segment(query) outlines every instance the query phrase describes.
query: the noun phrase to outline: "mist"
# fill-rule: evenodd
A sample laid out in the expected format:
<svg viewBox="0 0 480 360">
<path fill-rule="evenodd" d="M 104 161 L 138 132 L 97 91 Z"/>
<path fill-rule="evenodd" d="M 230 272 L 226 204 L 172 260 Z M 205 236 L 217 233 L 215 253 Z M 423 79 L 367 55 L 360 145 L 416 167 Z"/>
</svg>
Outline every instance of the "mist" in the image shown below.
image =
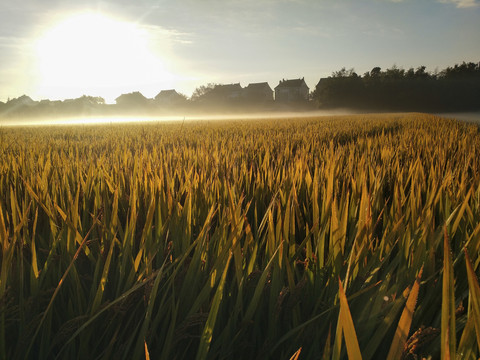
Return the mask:
<svg viewBox="0 0 480 360">
<path fill-rule="evenodd" d="M 310 118 L 362 114 L 367 113 L 364 111 L 359 111 L 348 109 L 331 109 L 333 110 L 293 111 L 285 111 L 281 112 L 277 111 L 236 113 L 227 112 L 223 113 L 213 112 L 205 112 L 182 115 L 163 115 L 157 116 L 153 115 L 123 116 L 75 116 L 53 117 L 44 117 L 0 119 L 0 126 L 57 126 L 62 126 L 69 125 L 73 126 L 96 125 L 146 123 L 163 122 L 219 121 L 238 120 L 280 119 L 297 118 Z"/>
<path fill-rule="evenodd" d="M 452 118 L 461 121 L 469 122 L 479 124 L 480 126 L 480 112 L 456 112 L 454 113 L 444 113 L 436 114 L 436 115 L 447 118 Z"/>
</svg>

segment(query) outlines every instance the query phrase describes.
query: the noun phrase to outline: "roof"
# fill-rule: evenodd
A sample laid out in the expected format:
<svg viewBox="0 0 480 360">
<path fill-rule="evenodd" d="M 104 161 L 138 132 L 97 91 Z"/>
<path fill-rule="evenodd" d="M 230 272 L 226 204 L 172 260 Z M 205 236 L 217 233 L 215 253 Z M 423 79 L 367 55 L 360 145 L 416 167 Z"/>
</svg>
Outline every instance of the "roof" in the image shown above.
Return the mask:
<svg viewBox="0 0 480 360">
<path fill-rule="evenodd" d="M 234 84 L 218 85 L 215 86 L 213 90 L 216 91 L 220 91 L 224 92 L 231 91 L 238 91 L 242 89 L 239 82 Z"/>
<path fill-rule="evenodd" d="M 242 90 L 242 86 L 241 88 L 240 83 L 234 83 L 236 84 L 217 85 L 210 91 L 206 94 L 205 95 L 212 98 L 219 97 L 230 97 L 240 93 Z"/>
<path fill-rule="evenodd" d="M 262 90 L 266 87 L 267 87 L 271 90 L 270 86 L 269 86 L 268 82 L 261 82 L 259 83 L 252 83 L 248 84 L 248 86 L 244 89 L 249 90 Z"/>
<path fill-rule="evenodd" d="M 182 96 L 173 89 L 169 89 L 171 90 L 161 90 L 155 97 L 156 100 L 165 99 L 178 98 L 176 97 L 181 98 Z"/>
<path fill-rule="evenodd" d="M 161 90 L 158 95 L 173 95 L 178 94 L 175 89 L 172 89 L 168 90 Z"/>
<path fill-rule="evenodd" d="M 37 102 L 33 100 L 28 96 L 27 95 L 23 95 L 17 98 L 11 99 L 5 103 L 10 106 L 26 106 L 35 105 Z"/>
<path fill-rule="evenodd" d="M 142 101 L 146 101 L 147 99 L 144 95 L 137 91 L 135 92 L 130 93 L 126 94 L 123 94 L 116 98 L 115 100 L 118 104 L 119 100 L 121 102 L 129 102 L 133 101 L 135 102 Z"/>
<path fill-rule="evenodd" d="M 306 84 L 303 77 L 299 79 L 282 80 L 281 79 L 279 83 L 275 88 L 275 89 L 280 88 L 290 88 L 301 87 L 304 83 L 306 87 Z"/>
</svg>

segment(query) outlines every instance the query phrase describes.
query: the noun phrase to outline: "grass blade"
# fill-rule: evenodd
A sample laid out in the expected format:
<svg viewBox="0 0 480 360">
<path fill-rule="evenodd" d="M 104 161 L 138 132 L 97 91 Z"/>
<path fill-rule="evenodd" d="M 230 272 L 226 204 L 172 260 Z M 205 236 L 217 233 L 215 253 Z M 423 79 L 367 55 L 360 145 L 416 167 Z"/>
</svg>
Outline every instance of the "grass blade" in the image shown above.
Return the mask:
<svg viewBox="0 0 480 360">
<path fill-rule="evenodd" d="M 292 356 L 290 359 L 291 360 L 298 360 L 300 354 L 302 349 L 302 347 L 300 347 Z"/>
<path fill-rule="evenodd" d="M 150 357 L 146 341 L 144 341 L 145 349 L 145 360 L 150 360 Z"/>
<path fill-rule="evenodd" d="M 340 325 L 344 336 L 348 357 L 351 360 L 361 360 L 362 358 L 354 325 L 351 315 L 347 300 L 340 278 L 339 279 L 339 290 L 340 308 L 339 319 Z"/>
<path fill-rule="evenodd" d="M 441 339 L 441 355 L 442 359 L 453 358 L 456 352 L 455 309 L 454 280 L 453 267 L 447 231 L 446 227 L 444 227 L 444 256 L 443 273 L 442 294 Z"/>
<path fill-rule="evenodd" d="M 420 279 L 422 274 L 422 270 L 421 270 L 411 290 L 407 300 L 406 304 L 399 321 L 388 355 L 386 360 L 391 360 L 400 359 L 404 350 L 404 348 L 410 329 L 412 321 L 414 311 L 418 296 L 420 284 Z"/>
<path fill-rule="evenodd" d="M 229 267 L 232 256 L 232 252 L 230 250 L 228 258 L 226 262 L 224 270 L 211 305 L 210 311 L 202 334 L 201 336 L 200 343 L 196 358 L 198 360 L 206 360 L 210 346 L 212 340 L 213 332 L 219 309 L 220 305 L 222 301 L 224 288 L 226 277 Z"/>
<path fill-rule="evenodd" d="M 477 345 L 480 351 L 480 287 L 473 267 L 467 251 L 468 250 L 464 249 L 467 272 L 468 283 L 469 287 L 469 300 L 472 311 L 469 315 L 469 317 L 472 317 L 475 326 L 477 341 Z"/>
<path fill-rule="evenodd" d="M 43 314 L 34 334 L 31 339 L 29 347 L 27 348 L 26 355 L 28 356 L 31 350 L 34 343 L 35 339 L 39 332 L 47 316 L 60 289 L 72 267 L 74 263 L 78 257 L 82 249 L 86 243 L 89 236 L 91 232 L 97 223 L 98 220 L 101 216 L 101 212 L 96 218 L 91 227 L 85 236 L 82 242 L 78 248 L 74 256 L 59 282 L 52 296 L 46 309 Z"/>
</svg>

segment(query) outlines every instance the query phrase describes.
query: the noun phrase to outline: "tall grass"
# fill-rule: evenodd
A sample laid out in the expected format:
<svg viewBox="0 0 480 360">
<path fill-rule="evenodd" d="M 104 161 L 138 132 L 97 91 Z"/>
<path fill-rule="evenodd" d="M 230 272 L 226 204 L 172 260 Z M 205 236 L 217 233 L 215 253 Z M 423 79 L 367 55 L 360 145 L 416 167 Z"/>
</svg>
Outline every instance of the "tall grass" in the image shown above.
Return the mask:
<svg viewBox="0 0 480 360">
<path fill-rule="evenodd" d="M 273 358 L 412 358 L 416 356 L 473 359 L 480 355 L 480 288 L 478 284 L 480 236 L 480 139 L 478 127 L 422 114 L 401 115 L 369 115 L 311 119 L 146 124 L 95 127 L 3 128 L 0 149 L 0 358 L 156 359 Z"/>
</svg>

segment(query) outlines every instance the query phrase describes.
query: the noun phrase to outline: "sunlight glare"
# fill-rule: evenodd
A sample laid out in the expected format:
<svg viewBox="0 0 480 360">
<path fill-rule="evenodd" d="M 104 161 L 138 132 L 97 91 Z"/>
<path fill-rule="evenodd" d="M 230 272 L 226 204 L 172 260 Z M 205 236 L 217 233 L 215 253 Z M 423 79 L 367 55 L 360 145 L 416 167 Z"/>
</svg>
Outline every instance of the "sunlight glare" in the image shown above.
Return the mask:
<svg viewBox="0 0 480 360">
<path fill-rule="evenodd" d="M 107 101 L 111 101 L 123 92 L 140 91 L 145 89 L 158 90 L 160 85 L 172 82 L 173 76 L 166 70 L 162 60 L 153 53 L 150 48 L 150 37 L 147 29 L 134 24 L 120 21 L 95 13 L 82 13 L 69 18 L 49 29 L 39 40 L 37 44 L 37 64 L 40 77 L 40 92 L 49 96 L 64 98 L 85 95 L 103 96 Z"/>
</svg>

